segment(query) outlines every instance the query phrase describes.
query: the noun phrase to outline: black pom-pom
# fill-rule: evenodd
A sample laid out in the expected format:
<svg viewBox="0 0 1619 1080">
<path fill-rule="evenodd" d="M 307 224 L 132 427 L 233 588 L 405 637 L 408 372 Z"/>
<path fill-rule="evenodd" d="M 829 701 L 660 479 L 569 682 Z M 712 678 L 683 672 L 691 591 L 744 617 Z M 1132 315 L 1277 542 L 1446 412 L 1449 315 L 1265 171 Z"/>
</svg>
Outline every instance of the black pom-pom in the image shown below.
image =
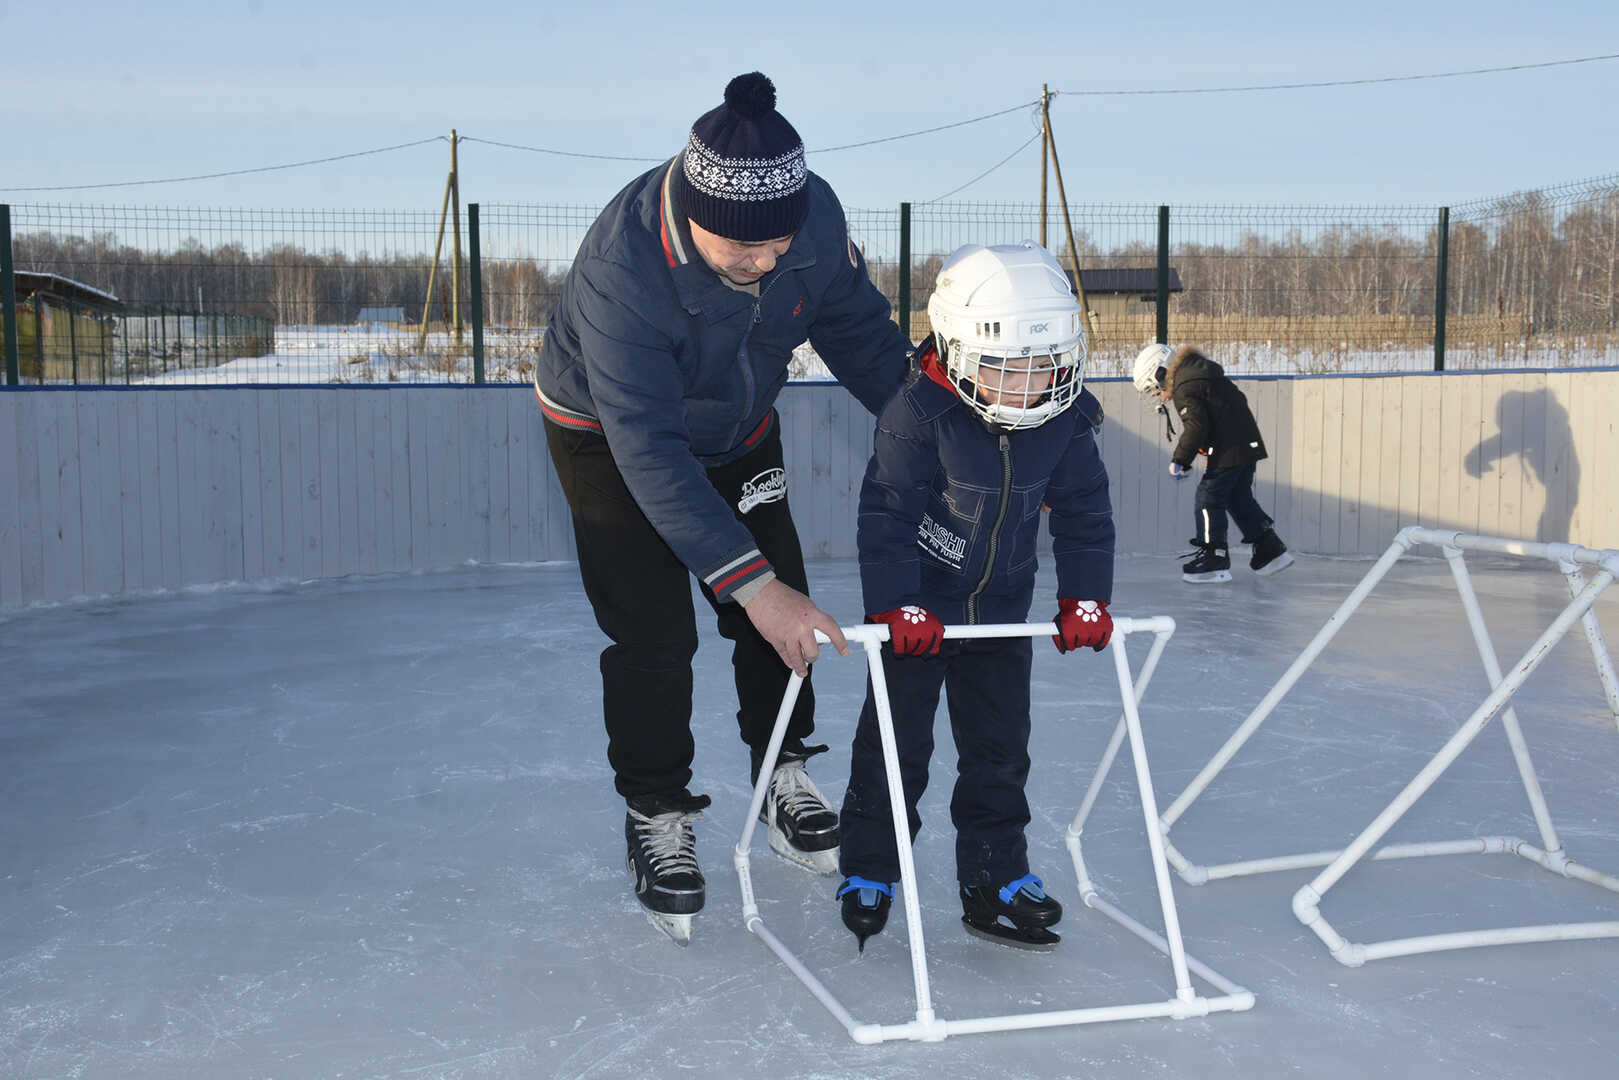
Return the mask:
<svg viewBox="0 0 1619 1080">
<path fill-rule="evenodd" d="M 760 72 L 755 71 L 737 76 L 728 83 L 724 96 L 725 104 L 745 119 L 759 119 L 775 109 L 776 101 L 775 89 L 770 79 Z"/>
</svg>

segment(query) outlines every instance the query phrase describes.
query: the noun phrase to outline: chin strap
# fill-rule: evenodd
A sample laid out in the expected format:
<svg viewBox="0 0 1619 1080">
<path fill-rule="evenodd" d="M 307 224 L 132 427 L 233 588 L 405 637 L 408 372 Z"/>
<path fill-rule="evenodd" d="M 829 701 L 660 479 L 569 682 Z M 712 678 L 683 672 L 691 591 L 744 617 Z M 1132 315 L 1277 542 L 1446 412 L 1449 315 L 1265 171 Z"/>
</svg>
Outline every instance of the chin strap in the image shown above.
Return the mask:
<svg viewBox="0 0 1619 1080">
<path fill-rule="evenodd" d="M 1176 435 L 1172 420 L 1172 415 L 1165 402 L 1160 401 L 1157 407 L 1157 411 L 1163 416 L 1166 430 L 1166 440 L 1172 443 L 1175 441 Z"/>
</svg>

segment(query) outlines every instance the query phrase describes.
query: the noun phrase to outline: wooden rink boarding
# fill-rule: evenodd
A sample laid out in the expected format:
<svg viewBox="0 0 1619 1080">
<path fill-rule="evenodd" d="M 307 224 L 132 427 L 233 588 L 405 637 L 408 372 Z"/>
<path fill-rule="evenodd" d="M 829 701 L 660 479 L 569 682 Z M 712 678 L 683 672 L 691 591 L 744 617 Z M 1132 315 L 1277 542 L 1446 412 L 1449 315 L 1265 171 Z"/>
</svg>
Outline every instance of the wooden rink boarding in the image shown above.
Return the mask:
<svg viewBox="0 0 1619 1080">
<path fill-rule="evenodd" d="M 571 525 L 549 459 L 531 387 L 502 386 L 24 389 L 0 391 L 0 446 L 9 462 L 0 472 L 0 608 L 220 582 L 294 580 L 464 565 L 574 559 Z M 1407 525 L 1604 548 L 1619 546 L 1619 369 L 1518 372 L 1240 378 L 1272 455 L 1259 467 L 1256 495 L 1293 551 L 1305 554 L 1374 556 Z M 793 512 L 809 558 L 853 558 L 855 506 L 871 443 L 871 417 L 833 384 L 796 384 L 779 398 Z M 1088 381 L 1107 411 L 1101 447 L 1111 482 L 1120 553 L 1179 553 L 1190 535 L 1193 484 L 1171 480 L 1162 418 L 1122 379 Z"/>
</svg>

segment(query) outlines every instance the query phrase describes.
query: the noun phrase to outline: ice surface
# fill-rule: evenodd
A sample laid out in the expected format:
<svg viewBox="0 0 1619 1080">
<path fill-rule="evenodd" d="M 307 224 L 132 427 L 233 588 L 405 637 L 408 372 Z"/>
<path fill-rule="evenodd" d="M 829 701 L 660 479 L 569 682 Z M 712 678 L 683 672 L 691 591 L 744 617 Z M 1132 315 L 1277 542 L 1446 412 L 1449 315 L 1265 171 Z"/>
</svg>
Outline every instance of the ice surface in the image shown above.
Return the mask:
<svg viewBox="0 0 1619 1080">
<path fill-rule="evenodd" d="M 859 1047 L 742 923 L 731 857 L 750 793 L 723 643 L 708 625 L 698 660 L 696 789 L 716 799 L 697 830 L 711 893 L 689 949 L 675 948 L 639 914 L 622 867 L 622 811 L 605 764 L 594 628 L 572 565 L 542 565 L 226 589 L 25 611 L 0 618 L 0 842 L 0 1075 L 8 1077 L 991 1077 L 1608 1077 L 1619 1055 L 1619 940 L 1509 946 L 1340 966 L 1288 910 L 1307 870 L 1176 889 L 1188 950 L 1258 996 L 1253 1012 Z M 1487 691 L 1444 563 L 1412 558 L 1400 565 L 1173 833 L 1190 858 L 1209 862 L 1342 846 L 1412 777 Z M 1167 961 L 1078 902 L 1062 838 L 1119 711 L 1108 659 L 1036 648 L 1032 858 L 1053 893 L 1068 903 L 1061 947 L 1045 956 L 997 948 L 959 931 L 947 804 L 954 755 L 944 725 L 916 853 L 936 1010 L 945 1019 L 1165 999 L 1173 988 Z M 1183 586 L 1171 559 L 1121 558 L 1116 612 L 1175 616 L 1179 626 L 1141 712 L 1161 802 L 1180 792 L 1371 564 L 1309 557 L 1281 576 L 1214 587 Z M 1619 919 L 1619 897 L 1505 856 L 1361 864 L 1328 896 L 1322 910 L 1354 940 L 1523 923 Z M 1562 642 L 1516 701 L 1554 817 L 1575 860 L 1619 872 L 1619 740 L 1580 636 Z M 753 877 L 767 921 L 863 1021 L 905 1023 L 915 1010 L 901 918 L 858 958 L 832 899 L 833 885 L 771 855 L 761 834 L 753 842 Z M 1493 725 L 1391 834 L 1389 841 L 1537 834 L 1498 725 Z M 1142 823 L 1127 762 L 1116 765 L 1086 831 L 1086 860 L 1105 895 L 1150 925 L 1158 924 Z M 1504 664 L 1521 652 L 1566 600 L 1556 573 L 1469 560 Z M 831 656 L 816 669 L 821 738 L 836 748 L 811 765 L 821 787 L 838 798 L 863 681 L 860 663 Z M 817 600 L 847 623 L 860 619 L 856 566 L 835 561 L 810 567 Z M 1598 606 L 1609 639 L 1619 639 L 1619 595 Z"/>
</svg>

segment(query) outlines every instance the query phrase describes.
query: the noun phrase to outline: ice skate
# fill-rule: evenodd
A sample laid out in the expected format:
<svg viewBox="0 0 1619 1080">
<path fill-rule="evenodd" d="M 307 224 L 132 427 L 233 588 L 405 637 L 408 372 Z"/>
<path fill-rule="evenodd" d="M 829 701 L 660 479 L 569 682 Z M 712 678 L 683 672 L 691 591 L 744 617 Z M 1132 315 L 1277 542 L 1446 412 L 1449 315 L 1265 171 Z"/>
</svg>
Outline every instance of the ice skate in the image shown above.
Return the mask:
<svg viewBox="0 0 1619 1080">
<path fill-rule="evenodd" d="M 627 845 L 626 866 L 634 883 L 635 893 L 650 921 L 678 944 L 687 946 L 691 937 L 693 916 L 702 909 L 705 899 L 705 882 L 697 862 L 692 824 L 711 800 L 706 796 L 692 796 L 683 791 L 674 795 L 637 796 L 629 799 L 625 825 Z"/>
<path fill-rule="evenodd" d="M 809 755 L 784 752 L 774 771 L 760 814 L 760 821 L 767 825 L 770 847 L 780 855 L 818 874 L 836 874 L 838 867 L 839 828 L 837 815 L 805 771 L 805 760 Z"/>
<path fill-rule="evenodd" d="M 1027 874 L 998 890 L 990 886 L 961 886 L 960 895 L 964 911 L 962 922 L 969 933 L 995 943 L 1033 951 L 1046 951 L 1055 947 L 1062 938 L 1048 928 L 1060 920 L 1063 910 L 1058 902 L 1044 893 L 1042 881 L 1031 874 Z"/>
<path fill-rule="evenodd" d="M 1288 551 L 1286 546 L 1273 529 L 1268 529 L 1254 542 L 1250 566 L 1255 573 L 1261 576 L 1267 576 L 1280 572 L 1293 564 L 1294 558 Z"/>
<path fill-rule="evenodd" d="M 1190 583 L 1203 584 L 1227 582 L 1231 581 L 1229 552 L 1226 547 L 1195 541 L 1196 549 L 1192 554 L 1192 559 L 1181 567 L 1183 580 Z"/>
<path fill-rule="evenodd" d="M 843 881 L 835 895 L 841 902 L 841 913 L 844 924 L 858 938 L 858 951 L 862 953 L 868 938 L 882 931 L 886 924 L 892 901 L 893 886 L 852 875 Z"/>
</svg>

